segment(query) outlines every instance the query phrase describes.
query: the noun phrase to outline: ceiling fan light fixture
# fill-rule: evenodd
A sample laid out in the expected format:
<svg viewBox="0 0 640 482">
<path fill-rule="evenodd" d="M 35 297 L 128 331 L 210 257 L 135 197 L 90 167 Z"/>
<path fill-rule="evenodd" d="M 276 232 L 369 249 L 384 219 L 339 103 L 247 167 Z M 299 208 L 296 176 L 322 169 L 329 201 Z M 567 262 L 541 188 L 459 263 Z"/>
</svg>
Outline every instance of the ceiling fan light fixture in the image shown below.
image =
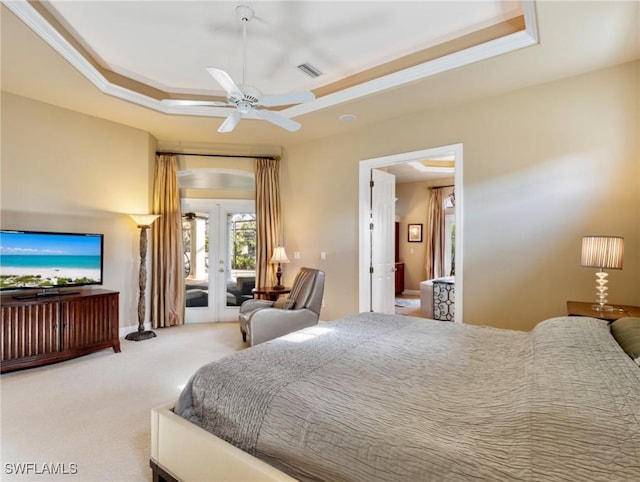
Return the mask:
<svg viewBox="0 0 640 482">
<path fill-rule="evenodd" d="M 247 114 L 251 111 L 253 107 L 251 103 L 247 101 L 241 101 L 237 103 L 237 110 L 242 114 Z"/>
</svg>

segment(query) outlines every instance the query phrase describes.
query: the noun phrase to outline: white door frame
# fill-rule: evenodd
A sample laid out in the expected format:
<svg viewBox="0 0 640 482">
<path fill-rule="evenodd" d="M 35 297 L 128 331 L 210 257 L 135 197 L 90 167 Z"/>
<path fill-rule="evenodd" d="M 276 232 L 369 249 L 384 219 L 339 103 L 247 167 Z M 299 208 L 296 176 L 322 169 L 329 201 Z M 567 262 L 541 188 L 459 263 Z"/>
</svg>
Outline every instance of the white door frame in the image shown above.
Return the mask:
<svg viewBox="0 0 640 482">
<path fill-rule="evenodd" d="M 454 180 L 456 196 L 456 237 L 455 241 L 456 257 L 455 280 L 455 322 L 462 322 L 463 318 L 463 213 L 463 145 L 459 143 L 450 145 L 362 160 L 359 164 L 359 312 L 368 311 L 370 306 L 369 263 L 371 251 L 369 240 L 369 208 L 370 204 L 369 193 L 370 170 L 420 160 L 425 158 L 449 155 L 453 153 L 455 158 L 455 169 Z"/>
</svg>

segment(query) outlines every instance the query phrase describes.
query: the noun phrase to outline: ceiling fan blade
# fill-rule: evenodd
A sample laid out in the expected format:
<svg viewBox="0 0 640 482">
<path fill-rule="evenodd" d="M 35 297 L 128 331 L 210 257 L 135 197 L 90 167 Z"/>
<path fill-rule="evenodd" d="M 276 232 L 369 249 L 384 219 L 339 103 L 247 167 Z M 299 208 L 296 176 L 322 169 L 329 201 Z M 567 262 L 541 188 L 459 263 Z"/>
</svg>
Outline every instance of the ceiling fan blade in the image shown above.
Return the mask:
<svg viewBox="0 0 640 482">
<path fill-rule="evenodd" d="M 209 67 L 206 69 L 215 80 L 222 86 L 227 93 L 229 97 L 234 97 L 240 99 L 242 99 L 244 95 L 240 89 L 229 75 L 228 73 L 223 70 L 213 67 Z"/>
<path fill-rule="evenodd" d="M 242 117 L 242 114 L 236 110 L 229 115 L 221 125 L 218 130 L 218 132 L 224 133 L 232 131 L 235 127 Z"/>
<path fill-rule="evenodd" d="M 213 106 L 228 107 L 229 103 L 225 102 L 217 101 L 193 100 L 179 99 L 161 99 L 162 104 L 169 106 Z"/>
<path fill-rule="evenodd" d="M 264 109 L 255 109 L 254 111 L 256 115 L 263 119 L 287 130 L 293 132 L 301 128 L 301 124 L 272 111 Z"/>
<path fill-rule="evenodd" d="M 292 92 L 284 94 L 264 96 L 260 99 L 259 104 L 267 107 L 287 105 L 303 103 L 309 102 L 315 99 L 314 93 L 310 91 L 299 91 L 297 92 Z"/>
</svg>

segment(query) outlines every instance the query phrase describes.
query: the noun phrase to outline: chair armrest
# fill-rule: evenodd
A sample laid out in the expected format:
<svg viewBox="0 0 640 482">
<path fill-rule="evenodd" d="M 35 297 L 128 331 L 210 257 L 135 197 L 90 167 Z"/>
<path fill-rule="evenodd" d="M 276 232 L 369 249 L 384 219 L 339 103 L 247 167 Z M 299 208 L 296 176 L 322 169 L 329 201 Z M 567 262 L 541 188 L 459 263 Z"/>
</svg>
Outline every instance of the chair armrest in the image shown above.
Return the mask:
<svg viewBox="0 0 640 482">
<path fill-rule="evenodd" d="M 284 310 L 271 308 L 267 308 L 254 312 L 249 321 L 251 326 L 250 333 L 250 342 L 252 346 L 295 331 L 318 324 L 318 315 L 312 311 L 305 308 L 297 310 Z"/>
<path fill-rule="evenodd" d="M 274 302 L 266 300 L 249 299 L 243 302 L 240 308 L 239 313 L 247 313 L 258 309 L 271 308 Z"/>
</svg>

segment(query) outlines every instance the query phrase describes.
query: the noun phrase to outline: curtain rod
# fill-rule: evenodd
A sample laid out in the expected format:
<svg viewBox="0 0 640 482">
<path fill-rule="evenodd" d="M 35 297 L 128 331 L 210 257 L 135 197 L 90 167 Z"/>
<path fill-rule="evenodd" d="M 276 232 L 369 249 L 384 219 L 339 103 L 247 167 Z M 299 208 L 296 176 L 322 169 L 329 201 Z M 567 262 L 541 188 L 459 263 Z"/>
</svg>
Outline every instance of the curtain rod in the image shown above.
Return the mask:
<svg viewBox="0 0 640 482">
<path fill-rule="evenodd" d="M 455 185 L 446 185 L 442 186 L 434 186 L 430 188 L 432 189 L 437 189 L 446 188 L 455 187 Z"/>
<path fill-rule="evenodd" d="M 212 154 L 195 153 L 179 152 L 164 152 L 156 151 L 156 154 L 181 155 L 195 156 L 212 157 L 240 158 L 244 158 L 253 159 L 260 158 L 274 160 L 278 160 L 280 157 L 257 155 L 252 156 L 246 155 L 234 155 Z"/>
</svg>

